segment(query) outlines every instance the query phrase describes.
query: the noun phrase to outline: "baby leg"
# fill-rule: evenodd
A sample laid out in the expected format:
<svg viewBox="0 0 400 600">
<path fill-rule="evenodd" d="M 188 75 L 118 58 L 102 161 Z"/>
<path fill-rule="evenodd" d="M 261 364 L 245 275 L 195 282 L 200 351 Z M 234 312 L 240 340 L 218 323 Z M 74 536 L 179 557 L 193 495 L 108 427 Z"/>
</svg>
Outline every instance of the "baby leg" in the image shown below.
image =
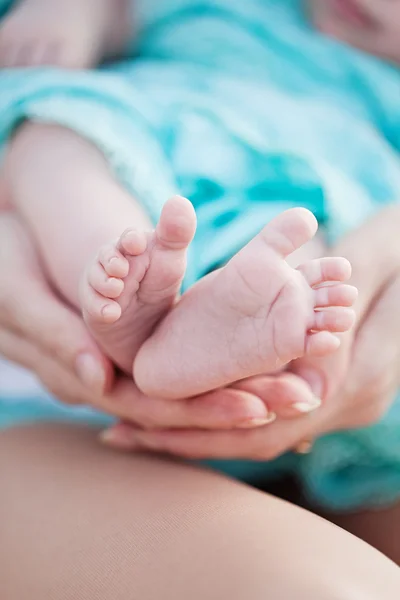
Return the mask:
<svg viewBox="0 0 400 600">
<path fill-rule="evenodd" d="M 109 355 L 120 367 L 131 373 L 133 358 L 139 346 L 176 299 L 184 273 L 186 249 L 194 233 L 195 221 L 193 209 L 187 201 L 175 197 L 167 204 L 155 233 L 150 233 L 151 223 L 139 203 L 120 187 L 113 177 L 103 156 L 89 143 L 71 131 L 61 127 L 28 123 L 18 131 L 10 147 L 5 166 L 6 181 L 15 206 L 27 223 L 35 238 L 51 279 L 60 292 L 72 305 L 79 307 L 79 288 L 81 287 L 84 314 L 93 334 Z M 136 228 L 121 235 L 129 227 Z M 139 282 L 141 291 L 138 295 Z"/>
<path fill-rule="evenodd" d="M 140 204 L 121 188 L 114 178 L 103 155 L 91 144 L 73 132 L 60 126 L 27 123 L 18 130 L 10 145 L 5 161 L 4 170 L 8 191 L 14 206 L 26 221 L 36 240 L 48 271 L 55 285 L 65 298 L 75 306 L 79 304 L 78 292 L 80 279 L 86 265 L 106 241 L 118 236 L 130 225 L 142 230 L 151 228 L 150 221 Z"/>
<path fill-rule="evenodd" d="M 125 46 L 130 33 L 128 13 L 129 0 L 20 0 L 0 25 L 0 67 L 14 67 L 48 65 L 70 68 L 86 68 L 94 65 L 107 55 L 119 53 Z"/>
</svg>

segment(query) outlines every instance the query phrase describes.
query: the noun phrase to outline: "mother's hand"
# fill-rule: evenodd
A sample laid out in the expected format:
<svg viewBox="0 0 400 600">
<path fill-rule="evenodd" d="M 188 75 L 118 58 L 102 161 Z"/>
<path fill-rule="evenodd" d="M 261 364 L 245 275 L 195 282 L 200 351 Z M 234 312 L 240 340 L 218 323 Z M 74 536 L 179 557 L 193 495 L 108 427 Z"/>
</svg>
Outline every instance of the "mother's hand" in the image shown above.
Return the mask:
<svg viewBox="0 0 400 600">
<path fill-rule="evenodd" d="M 399 381 L 400 331 L 400 318 L 398 308 L 400 296 L 400 243 L 398 239 L 400 220 L 400 207 L 394 206 L 386 209 L 347 238 L 335 250 L 335 254 L 345 255 L 355 265 L 353 282 L 361 290 L 357 310 L 359 330 L 343 338 L 340 353 L 327 359 L 300 361 L 294 367 L 300 373 L 305 374 L 324 399 L 323 407 L 293 422 L 280 420 L 266 428 L 262 427 L 257 430 L 242 432 L 169 431 L 159 432 L 144 431 L 126 426 L 123 431 L 127 448 L 143 447 L 185 456 L 200 458 L 244 458 L 269 460 L 296 446 L 305 439 L 314 438 L 330 431 L 367 425 L 378 420 L 394 399 Z M 263 376 L 239 383 L 237 386 L 264 399 L 267 405 L 271 402 L 272 387 L 265 389 Z"/>
<path fill-rule="evenodd" d="M 126 447 L 133 449 L 148 449 L 193 458 L 237 458 L 259 460 L 270 460 L 296 446 L 303 440 L 318 437 L 330 431 L 363 426 L 371 424 L 378 420 L 390 406 L 394 399 L 400 382 L 400 314 L 398 309 L 400 294 L 400 276 L 397 276 L 385 289 L 361 326 L 353 347 L 350 370 L 344 385 L 338 394 L 316 411 L 299 418 L 295 422 L 286 420 L 278 420 L 267 427 L 244 431 L 147 431 L 130 427 L 125 429 Z M 247 382 L 246 389 L 262 395 L 262 383 L 256 378 L 251 382 Z"/>
<path fill-rule="evenodd" d="M 41 266 L 32 243 L 18 218 L 12 212 L 0 212 L 0 354 L 35 372 L 46 388 L 52 393 L 67 403 L 86 402 L 93 394 L 100 394 L 107 387 L 112 375 L 111 366 L 100 351 L 88 333 L 82 321 L 76 313 L 57 298 L 44 277 Z"/>
<path fill-rule="evenodd" d="M 80 316 L 58 298 L 48 284 L 32 243 L 16 215 L 10 212 L 0 212 L 0 354 L 34 372 L 49 391 L 61 401 L 71 404 L 89 404 L 96 408 L 119 418 L 135 422 L 138 426 L 155 428 L 164 427 L 245 428 L 259 426 L 271 421 L 271 412 L 256 394 L 239 390 L 220 390 L 201 397 L 177 402 L 145 397 L 136 387 L 131 379 L 121 377 L 113 384 L 113 368 L 90 336 Z M 296 386 L 292 383 L 296 376 L 288 376 L 279 385 L 272 378 L 269 383 L 280 397 L 291 396 L 294 403 L 307 403 L 313 397 L 307 385 Z M 279 401 L 279 405 L 290 414 L 291 409 Z"/>
</svg>

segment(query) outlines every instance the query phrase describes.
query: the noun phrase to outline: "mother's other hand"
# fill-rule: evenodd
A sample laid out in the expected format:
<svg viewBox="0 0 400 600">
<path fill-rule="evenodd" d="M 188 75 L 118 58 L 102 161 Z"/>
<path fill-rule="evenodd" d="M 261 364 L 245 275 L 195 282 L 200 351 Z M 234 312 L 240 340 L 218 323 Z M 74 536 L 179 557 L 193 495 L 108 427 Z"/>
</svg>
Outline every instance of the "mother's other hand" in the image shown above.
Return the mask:
<svg viewBox="0 0 400 600">
<path fill-rule="evenodd" d="M 65 402 L 70 403 L 83 402 L 94 394 L 101 394 L 111 381 L 112 371 L 111 366 L 97 347 L 79 316 L 56 296 L 43 275 L 42 268 L 30 239 L 16 215 L 10 212 L 0 212 L 0 354 L 35 372 L 45 387 L 53 394 Z"/>
</svg>

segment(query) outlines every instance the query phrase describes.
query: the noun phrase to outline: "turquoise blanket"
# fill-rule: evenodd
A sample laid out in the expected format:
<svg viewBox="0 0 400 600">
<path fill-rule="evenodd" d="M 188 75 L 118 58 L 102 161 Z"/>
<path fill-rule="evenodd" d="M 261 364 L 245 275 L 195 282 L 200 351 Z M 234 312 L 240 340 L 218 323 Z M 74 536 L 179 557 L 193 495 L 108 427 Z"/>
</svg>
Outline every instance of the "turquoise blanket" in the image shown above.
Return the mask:
<svg viewBox="0 0 400 600">
<path fill-rule="evenodd" d="M 2 71 L 0 77 L 0 138 L 3 148 L 16 125 L 23 119 L 57 123 L 71 128 L 92 141 L 104 152 L 121 183 L 142 201 L 155 221 L 167 197 L 177 191 L 191 198 L 198 214 L 199 228 L 190 255 L 186 286 L 221 264 L 255 234 L 266 221 L 285 208 L 301 205 L 313 210 L 322 226 L 328 242 L 332 242 L 387 204 L 398 199 L 400 188 L 400 70 L 320 35 L 309 26 L 300 0 L 249 0 L 241 3 L 228 0 L 138 0 L 139 56 L 89 72 L 67 72 L 51 69 Z M 365 430 L 338 434 L 321 439 L 312 455 L 285 463 L 299 474 L 313 499 L 336 509 L 391 501 L 400 496 L 400 402 L 378 426 Z M 231 463 L 223 468 L 247 480 L 276 466 Z"/>
</svg>

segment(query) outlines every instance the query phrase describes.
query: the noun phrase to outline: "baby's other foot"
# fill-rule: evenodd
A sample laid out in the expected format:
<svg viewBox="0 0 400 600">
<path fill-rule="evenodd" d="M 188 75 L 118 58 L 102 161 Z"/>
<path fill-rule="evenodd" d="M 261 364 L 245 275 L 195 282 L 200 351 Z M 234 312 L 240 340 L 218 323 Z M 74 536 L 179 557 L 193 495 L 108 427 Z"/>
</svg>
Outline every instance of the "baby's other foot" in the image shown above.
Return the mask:
<svg viewBox="0 0 400 600">
<path fill-rule="evenodd" d="M 158 224 L 154 232 L 143 232 L 132 229 L 126 230 L 116 243 L 104 246 L 100 251 L 98 257 L 87 269 L 81 285 L 81 300 L 84 319 L 95 338 L 114 362 L 127 373 L 132 374 L 133 360 L 139 348 L 176 301 L 186 269 L 186 261 L 187 249 L 195 233 L 196 219 L 193 207 L 188 200 L 177 196 L 172 198 L 165 204 Z"/>
<path fill-rule="evenodd" d="M 106 55 L 116 53 L 122 50 L 129 35 L 127 13 L 128 0 L 21 0 L 0 24 L 0 67 L 8 68 L 40 66 L 47 65 L 68 68 L 87 68 L 95 65 Z"/>
<path fill-rule="evenodd" d="M 312 213 L 304 209 L 293 209 L 282 214 L 271 222 L 221 270 L 208 276 L 186 293 L 143 346 L 135 359 L 134 370 L 135 380 L 145 394 L 176 398 L 196 395 L 254 375 L 275 372 L 294 359 L 306 355 L 323 355 L 334 351 L 341 343 L 334 333 L 349 330 L 354 322 L 354 311 L 350 308 L 355 300 L 357 292 L 352 286 L 342 284 L 351 274 L 350 264 L 344 258 L 325 258 L 309 261 L 295 269 L 289 266 L 286 258 L 315 235 L 318 225 Z"/>
</svg>

